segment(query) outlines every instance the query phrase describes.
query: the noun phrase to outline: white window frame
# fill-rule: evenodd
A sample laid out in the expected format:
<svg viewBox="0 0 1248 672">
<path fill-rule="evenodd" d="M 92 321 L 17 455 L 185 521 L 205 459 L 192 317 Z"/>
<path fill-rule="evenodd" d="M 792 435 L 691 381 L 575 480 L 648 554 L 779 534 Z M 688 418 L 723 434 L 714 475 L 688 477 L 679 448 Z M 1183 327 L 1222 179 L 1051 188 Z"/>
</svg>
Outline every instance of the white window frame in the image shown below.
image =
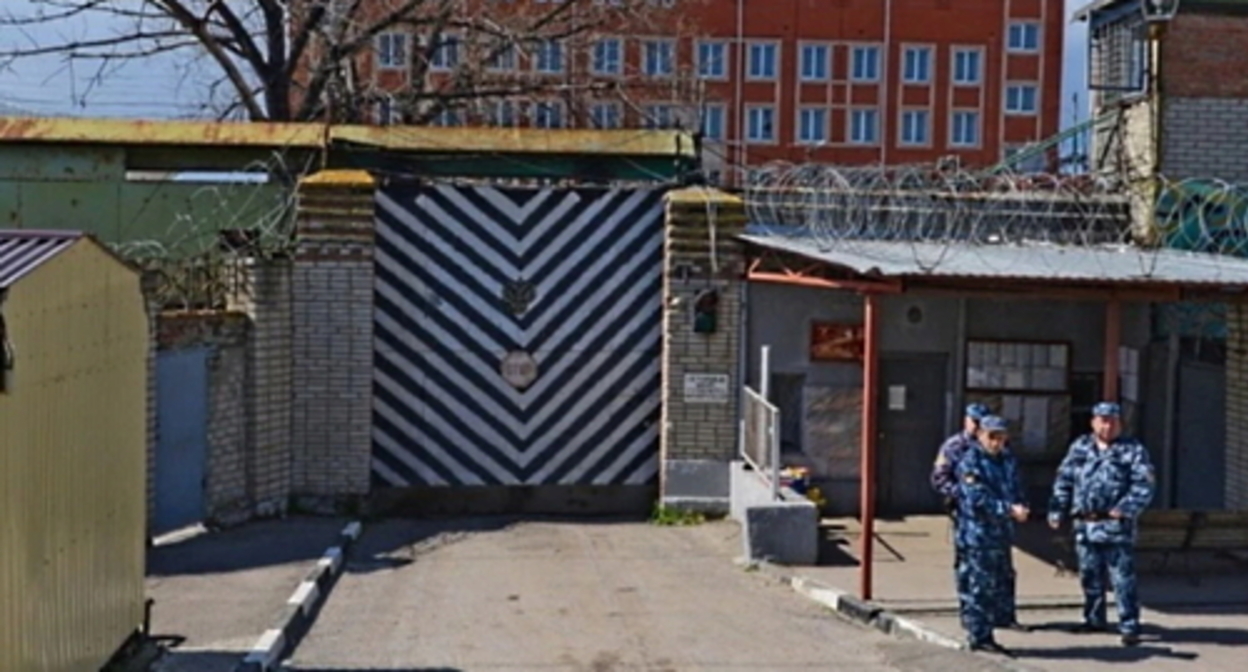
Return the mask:
<svg viewBox="0 0 1248 672">
<path fill-rule="evenodd" d="M 977 108 L 952 108 L 949 115 L 949 147 L 960 149 L 976 149 L 982 146 L 983 128 L 983 113 Z M 974 115 L 975 123 L 974 127 L 975 135 L 974 141 L 970 143 L 959 142 L 957 138 L 957 122 L 960 115 Z"/>
<path fill-rule="evenodd" d="M 774 81 L 780 76 L 781 44 L 779 40 L 752 40 L 746 42 L 745 48 L 746 56 L 746 81 Z M 770 74 L 755 74 L 755 48 L 760 49 L 762 54 L 766 49 L 770 49 L 771 56 L 770 69 Z"/>
<path fill-rule="evenodd" d="M 905 44 L 902 49 L 901 76 L 904 84 L 915 85 L 926 85 L 932 83 L 933 67 L 935 50 L 932 45 L 922 44 Z M 911 53 L 922 55 L 922 78 L 912 78 L 909 69 L 910 62 L 909 57 Z"/>
<path fill-rule="evenodd" d="M 1006 114 L 1012 116 L 1035 116 L 1039 113 L 1040 101 L 1040 86 L 1033 82 L 1007 82 L 1003 92 L 1003 108 Z M 1028 89 L 1032 91 L 1031 109 L 1011 103 L 1023 103 L 1023 92 Z M 1020 91 L 1017 101 L 1011 100 L 1013 91 Z"/>
<path fill-rule="evenodd" d="M 880 44 L 870 43 L 858 43 L 850 45 L 849 80 L 855 83 L 875 83 L 881 81 L 882 57 L 882 50 Z M 870 75 L 859 75 L 858 71 L 859 55 L 869 53 L 874 54 L 872 71 Z"/>
<path fill-rule="evenodd" d="M 932 122 L 933 114 L 931 108 L 911 107 L 904 107 L 899 111 L 897 129 L 897 143 L 899 147 L 914 148 L 932 147 Z M 922 139 L 918 140 L 906 138 L 907 125 L 906 120 L 911 115 L 924 115 Z"/>
<path fill-rule="evenodd" d="M 1025 54 L 1035 54 L 1042 50 L 1043 28 L 1039 21 L 1031 20 L 1011 20 L 1007 26 L 1006 44 L 1008 53 Z M 1030 29 L 1030 34 L 1034 36 L 1034 45 L 1027 45 L 1028 29 Z M 1017 28 L 1021 41 L 1016 43 L 1015 38 Z"/>
<path fill-rule="evenodd" d="M 393 96 L 389 94 L 383 94 L 379 99 L 377 103 L 376 117 L 378 125 L 383 126 L 388 126 L 397 124 L 402 122 L 402 116 L 397 109 L 397 102 Z"/>
<path fill-rule="evenodd" d="M 830 115 L 827 105 L 805 105 L 798 108 L 795 121 L 797 130 L 795 134 L 794 144 L 801 145 L 824 145 L 829 141 L 830 129 Z M 814 127 L 809 127 L 806 123 L 808 115 L 821 117 L 821 122 L 818 126 L 818 137 L 808 137 L 807 130 Z"/>
<path fill-rule="evenodd" d="M 562 74 L 566 71 L 567 65 L 567 60 L 566 45 L 560 40 L 544 40 L 537 44 L 532 55 L 532 70 L 537 73 L 549 75 L 555 75 Z M 551 47 L 557 47 L 557 54 L 558 56 L 556 69 L 548 69 L 541 67 L 544 56 Z"/>
<path fill-rule="evenodd" d="M 881 141 L 880 136 L 880 112 L 877 107 L 865 106 L 856 106 L 848 108 L 846 116 L 846 140 L 848 145 L 868 147 L 879 145 Z M 868 140 L 856 138 L 854 132 L 856 115 L 870 113 L 874 122 L 872 128 L 872 139 Z"/>
<path fill-rule="evenodd" d="M 590 122 L 592 127 L 598 129 L 617 129 L 623 127 L 623 113 L 622 106 L 619 102 L 611 101 L 600 101 L 590 104 Z M 608 119 L 613 119 L 613 123 L 605 125 L 599 124 L 599 115 L 596 113 L 600 110 L 610 110 Z"/>
<path fill-rule="evenodd" d="M 696 44 L 694 57 L 696 61 L 697 73 L 699 79 L 711 81 L 723 81 L 728 79 L 729 54 L 728 43 L 722 40 L 699 40 Z M 705 71 L 703 47 L 712 48 L 718 50 L 718 59 L 716 72 L 708 75 Z"/>
<path fill-rule="evenodd" d="M 650 129 L 673 129 L 681 127 L 677 106 L 671 103 L 648 103 L 642 107 L 642 127 Z M 666 117 L 665 122 L 657 120 L 660 117 Z"/>
<path fill-rule="evenodd" d="M 984 62 L 985 51 L 982 47 L 966 46 L 956 46 L 951 49 L 950 60 L 950 80 L 953 86 L 964 87 L 973 87 L 982 86 L 984 79 Z M 975 56 L 975 79 L 960 79 L 958 69 L 958 57 L 964 54 Z"/>
<path fill-rule="evenodd" d="M 701 126 L 699 130 L 704 133 L 704 139 L 714 142 L 721 142 L 727 139 L 727 120 L 726 107 L 721 104 L 711 104 L 703 106 Z M 706 133 L 707 126 L 706 125 L 707 120 L 711 118 L 713 112 L 718 118 L 718 134 L 712 135 Z"/>
<path fill-rule="evenodd" d="M 436 127 L 450 128 L 463 126 L 463 119 L 461 111 L 456 109 L 448 109 L 444 108 L 431 120 L 430 125 Z"/>
<path fill-rule="evenodd" d="M 406 33 L 395 31 L 387 31 L 377 34 L 374 43 L 374 61 L 377 69 L 386 71 L 405 70 L 411 65 L 411 37 Z M 395 50 L 400 52 L 397 57 L 400 62 L 395 62 Z M 387 44 L 388 39 L 389 49 L 383 49 L 383 44 Z M 396 49 L 394 44 L 396 39 L 399 45 Z"/>
<path fill-rule="evenodd" d="M 600 76 L 620 76 L 623 72 L 625 45 L 624 40 L 618 37 L 604 37 L 594 41 L 590 55 L 590 67 L 592 74 Z M 609 44 L 613 44 L 615 48 L 614 61 L 607 64 L 615 66 L 612 68 L 598 68 L 599 47 L 604 47 Z"/>
<path fill-rule="evenodd" d="M 517 127 L 524 114 L 522 104 L 514 100 L 503 99 L 495 101 L 490 116 L 490 125 L 497 127 Z M 509 114 L 504 114 L 504 111 L 509 111 Z"/>
<path fill-rule="evenodd" d="M 677 65 L 678 53 L 678 44 L 676 40 L 665 38 L 652 38 L 643 40 L 641 46 L 641 59 L 642 71 L 645 76 L 653 78 L 670 78 L 674 76 Z M 667 47 L 666 62 L 664 62 L 664 56 L 661 52 L 663 47 Z M 664 66 L 652 71 L 651 65 Z M 652 64 L 651 59 L 653 54 L 656 60 Z"/>
<path fill-rule="evenodd" d="M 486 69 L 493 72 L 508 72 L 517 70 L 519 61 L 517 49 L 515 45 L 509 44 L 504 46 L 502 50 L 496 53 L 497 60 L 493 62 L 487 62 Z M 487 54 L 497 48 L 499 45 L 494 45 L 487 49 Z"/>
<path fill-rule="evenodd" d="M 745 139 L 747 143 L 757 145 L 775 145 L 778 141 L 778 118 L 776 106 L 767 104 L 752 104 L 745 106 Z M 770 116 L 770 137 L 756 136 L 754 132 L 754 114 L 768 112 Z"/>
<path fill-rule="evenodd" d="M 563 102 L 558 100 L 546 100 L 542 101 L 533 101 L 530 106 L 529 115 L 530 122 L 534 128 L 545 129 L 560 129 L 568 127 L 567 110 Z M 543 109 L 551 109 L 558 110 L 559 124 L 553 126 L 539 124 L 539 111 Z"/>
<path fill-rule="evenodd" d="M 462 50 L 463 42 L 462 38 L 458 33 L 446 32 L 438 36 L 439 44 L 430 52 L 429 63 L 429 70 L 433 72 L 449 72 L 454 70 L 458 65 L 462 57 Z M 443 58 L 447 44 L 453 44 L 451 62 L 447 63 L 445 58 Z"/>
<path fill-rule="evenodd" d="M 833 46 L 828 42 L 803 41 L 798 43 L 798 77 L 801 82 L 825 82 L 831 79 Z M 822 74 L 814 75 L 807 75 L 807 61 L 808 50 L 816 51 L 822 51 L 821 64 Z"/>
</svg>

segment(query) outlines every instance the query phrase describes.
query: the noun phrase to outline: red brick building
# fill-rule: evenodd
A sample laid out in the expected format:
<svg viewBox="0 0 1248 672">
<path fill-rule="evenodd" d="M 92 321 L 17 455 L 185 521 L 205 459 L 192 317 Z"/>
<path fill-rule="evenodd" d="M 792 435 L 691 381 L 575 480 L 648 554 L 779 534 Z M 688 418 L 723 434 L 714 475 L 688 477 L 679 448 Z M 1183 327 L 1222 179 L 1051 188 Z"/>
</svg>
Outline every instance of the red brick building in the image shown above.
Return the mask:
<svg viewBox="0 0 1248 672">
<path fill-rule="evenodd" d="M 546 126 L 621 126 L 702 125 L 709 169 L 722 170 L 780 160 L 851 164 L 928 162 L 953 154 L 969 167 L 999 162 L 1010 149 L 1055 135 L 1060 121 L 1064 15 L 1063 0 L 648 0 L 656 13 L 645 17 L 646 25 L 582 34 L 561 43 L 508 54 L 501 65 L 524 76 L 580 82 L 628 81 L 616 92 L 592 94 L 565 85 L 561 94 L 474 101 L 473 106 L 439 115 L 434 123 L 461 124 L 493 123 Z M 412 47 L 399 45 L 392 34 L 378 35 L 373 60 L 360 71 L 385 90 L 400 90 L 413 76 Z M 447 76 L 471 56 L 457 52 L 453 58 L 436 54 L 421 77 Z M 550 6 L 545 0 L 487 1 L 486 11 L 520 12 L 523 4 Z M 589 5 L 620 4 L 620 0 L 584 0 Z"/>
</svg>

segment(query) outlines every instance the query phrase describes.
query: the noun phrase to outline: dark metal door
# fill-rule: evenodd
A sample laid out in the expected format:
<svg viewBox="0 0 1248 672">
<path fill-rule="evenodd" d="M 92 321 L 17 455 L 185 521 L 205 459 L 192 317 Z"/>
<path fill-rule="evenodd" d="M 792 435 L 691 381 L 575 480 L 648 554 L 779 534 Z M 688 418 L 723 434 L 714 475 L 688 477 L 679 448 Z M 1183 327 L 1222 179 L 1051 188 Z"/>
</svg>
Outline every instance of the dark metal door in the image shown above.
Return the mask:
<svg viewBox="0 0 1248 672">
<path fill-rule="evenodd" d="M 161 352 L 157 358 L 157 409 L 158 439 L 156 455 L 154 534 L 160 534 L 202 521 L 205 514 L 204 498 L 207 452 L 208 398 L 208 347 Z"/>
<path fill-rule="evenodd" d="M 934 513 L 940 510 L 939 499 L 929 486 L 928 479 L 938 447 L 944 437 L 948 370 L 947 357 L 943 355 L 914 354 L 910 355 L 887 355 L 882 358 L 879 382 L 878 410 L 880 439 L 878 445 L 878 483 L 877 506 L 882 514 Z"/>
<path fill-rule="evenodd" d="M 1225 423 L 1226 395 L 1225 371 L 1223 367 L 1204 363 L 1186 362 L 1179 367 L 1179 391 L 1176 436 L 1176 507 L 1192 509 L 1223 509 L 1225 498 Z"/>
</svg>

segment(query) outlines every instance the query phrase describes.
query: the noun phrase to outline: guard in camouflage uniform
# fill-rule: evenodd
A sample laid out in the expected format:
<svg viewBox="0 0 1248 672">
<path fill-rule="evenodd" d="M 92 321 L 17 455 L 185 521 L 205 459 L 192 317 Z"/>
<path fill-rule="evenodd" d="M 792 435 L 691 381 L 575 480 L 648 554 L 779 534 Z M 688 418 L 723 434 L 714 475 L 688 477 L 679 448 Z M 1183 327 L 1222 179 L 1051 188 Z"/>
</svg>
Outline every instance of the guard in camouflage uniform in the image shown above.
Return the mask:
<svg viewBox="0 0 1248 672">
<path fill-rule="evenodd" d="M 959 480 L 955 473 L 956 467 L 969 447 L 975 442 L 981 420 L 991 415 L 990 409 L 982 403 L 972 403 L 966 407 L 961 431 L 947 438 L 939 448 L 930 477 L 931 486 L 942 498 L 945 507 L 957 525 L 957 500 L 960 489 Z M 1012 563 L 1012 557 L 1008 557 L 1008 589 L 1004 593 L 994 620 L 994 626 L 1026 632 L 1031 629 L 1017 621 L 1015 601 L 1016 576 Z M 1019 501 L 1023 501 L 1021 481 L 1016 482 Z M 959 563 L 955 553 L 955 571 Z M 1010 452 L 1007 445 L 1005 451 Z"/>
<path fill-rule="evenodd" d="M 957 551 L 957 580 L 961 621 L 968 635 L 968 648 L 1012 655 L 993 637 L 993 629 L 1004 624 L 1003 610 L 1014 603 L 1011 554 L 1015 523 L 1025 521 L 1029 512 L 1019 496 L 1017 459 L 1006 449 L 1007 425 L 1001 417 L 987 416 L 980 421 L 976 441 L 967 448 L 955 471 L 958 482 L 956 539 Z"/>
<path fill-rule="evenodd" d="M 1132 646 L 1139 643 L 1140 621 L 1134 551 L 1137 518 L 1151 502 L 1155 491 L 1154 471 L 1146 449 L 1139 441 L 1121 435 L 1121 408 L 1116 402 L 1101 402 L 1093 408 L 1092 432 L 1075 440 L 1058 469 L 1049 506 L 1048 523 L 1056 530 L 1065 516 L 1069 516 L 1073 524 L 1081 585 L 1085 596 L 1082 623 L 1076 632 L 1107 631 L 1106 576 L 1112 585 L 1117 601 L 1118 627 L 1123 645 Z"/>
</svg>

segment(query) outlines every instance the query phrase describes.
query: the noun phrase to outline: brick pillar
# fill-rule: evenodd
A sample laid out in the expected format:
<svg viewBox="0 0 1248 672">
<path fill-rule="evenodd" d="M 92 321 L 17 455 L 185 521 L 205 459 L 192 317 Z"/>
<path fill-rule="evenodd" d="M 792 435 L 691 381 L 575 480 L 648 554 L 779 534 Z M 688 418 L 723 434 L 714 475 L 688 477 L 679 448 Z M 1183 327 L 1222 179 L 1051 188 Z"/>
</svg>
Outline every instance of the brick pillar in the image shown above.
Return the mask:
<svg viewBox="0 0 1248 672">
<path fill-rule="evenodd" d="M 146 360 L 147 370 L 146 412 L 147 430 L 146 463 L 146 497 L 147 531 L 150 538 L 155 514 L 156 449 L 158 440 L 157 405 L 157 389 L 156 360 L 158 348 L 158 332 L 159 316 L 161 307 L 156 297 L 159 280 L 154 273 L 144 273 L 141 283 L 148 320 L 148 348 Z"/>
<path fill-rule="evenodd" d="M 1248 304 L 1227 304 L 1227 347 L 1226 370 L 1227 400 L 1226 421 L 1225 508 L 1233 510 L 1248 511 Z"/>
<path fill-rule="evenodd" d="M 324 171 L 304 179 L 299 186 L 298 241 L 294 271 L 293 329 L 295 358 L 293 436 L 296 449 L 294 455 L 294 491 L 300 507 L 327 512 L 368 494 L 370 479 L 373 348 L 373 279 L 374 179 L 362 171 Z"/>
<path fill-rule="evenodd" d="M 246 313 L 251 323 L 246 346 L 246 434 L 250 457 L 248 484 L 256 515 L 267 516 L 285 514 L 292 492 L 292 409 L 293 381 L 292 265 L 288 259 L 245 259 L 240 266 L 240 289 L 236 308 Z"/>
<path fill-rule="evenodd" d="M 729 464 L 736 454 L 738 433 L 742 319 L 742 299 L 745 289 L 742 248 L 735 238 L 745 227 L 744 203 L 738 198 L 715 190 L 694 188 L 670 192 L 667 197 L 664 263 L 663 380 L 661 457 L 661 494 L 664 505 L 727 513 L 729 493 Z M 700 293 L 711 288 L 719 290 L 718 317 L 715 333 L 694 333 L 694 301 Z M 701 399 L 687 394 L 689 384 L 702 389 Z"/>
</svg>

